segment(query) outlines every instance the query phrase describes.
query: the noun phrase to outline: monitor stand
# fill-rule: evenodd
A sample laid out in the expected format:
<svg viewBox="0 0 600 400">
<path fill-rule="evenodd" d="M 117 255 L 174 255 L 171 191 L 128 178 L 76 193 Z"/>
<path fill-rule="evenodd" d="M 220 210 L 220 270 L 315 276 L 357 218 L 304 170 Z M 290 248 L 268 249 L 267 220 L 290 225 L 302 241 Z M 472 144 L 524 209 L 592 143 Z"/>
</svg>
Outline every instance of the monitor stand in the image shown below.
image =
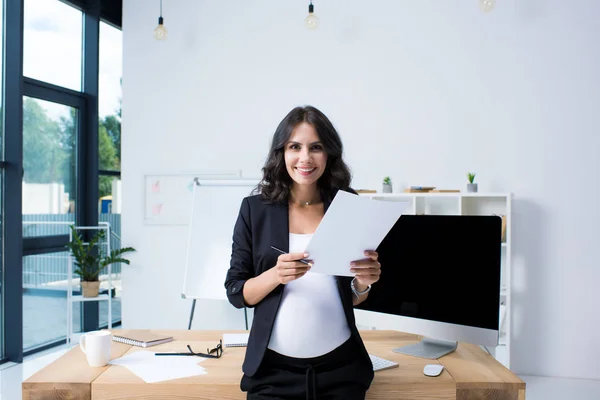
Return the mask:
<svg viewBox="0 0 600 400">
<path fill-rule="evenodd" d="M 394 352 L 404 354 L 431 359 L 436 359 L 441 357 L 456 350 L 457 346 L 457 341 L 448 341 L 426 338 L 424 337 L 420 342 L 413 344 L 400 347 L 393 349 Z"/>
</svg>

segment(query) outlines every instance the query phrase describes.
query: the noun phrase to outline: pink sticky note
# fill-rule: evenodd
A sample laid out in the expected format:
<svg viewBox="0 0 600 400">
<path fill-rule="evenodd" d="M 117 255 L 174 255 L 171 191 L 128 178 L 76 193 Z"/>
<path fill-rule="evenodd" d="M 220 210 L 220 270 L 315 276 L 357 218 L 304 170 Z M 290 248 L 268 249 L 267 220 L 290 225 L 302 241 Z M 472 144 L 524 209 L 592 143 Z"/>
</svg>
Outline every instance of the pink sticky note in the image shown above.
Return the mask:
<svg viewBox="0 0 600 400">
<path fill-rule="evenodd" d="M 160 192 L 160 181 L 156 181 L 152 186 L 152 192 L 156 193 Z"/>
<path fill-rule="evenodd" d="M 153 215 L 160 215 L 163 207 L 163 204 L 155 204 L 152 209 Z"/>
</svg>

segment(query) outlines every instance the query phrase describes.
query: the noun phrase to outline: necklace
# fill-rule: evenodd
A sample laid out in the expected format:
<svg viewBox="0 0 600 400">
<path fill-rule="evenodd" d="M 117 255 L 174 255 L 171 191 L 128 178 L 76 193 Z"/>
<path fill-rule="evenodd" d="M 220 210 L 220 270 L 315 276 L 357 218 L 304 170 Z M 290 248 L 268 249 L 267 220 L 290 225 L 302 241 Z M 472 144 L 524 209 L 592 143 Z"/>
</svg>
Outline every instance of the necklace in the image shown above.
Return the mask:
<svg viewBox="0 0 600 400">
<path fill-rule="evenodd" d="M 296 201 L 292 195 L 290 194 L 291 199 L 293 204 L 295 204 L 301 206 L 307 206 L 320 203 L 320 199 L 313 200 L 309 201 Z"/>
</svg>

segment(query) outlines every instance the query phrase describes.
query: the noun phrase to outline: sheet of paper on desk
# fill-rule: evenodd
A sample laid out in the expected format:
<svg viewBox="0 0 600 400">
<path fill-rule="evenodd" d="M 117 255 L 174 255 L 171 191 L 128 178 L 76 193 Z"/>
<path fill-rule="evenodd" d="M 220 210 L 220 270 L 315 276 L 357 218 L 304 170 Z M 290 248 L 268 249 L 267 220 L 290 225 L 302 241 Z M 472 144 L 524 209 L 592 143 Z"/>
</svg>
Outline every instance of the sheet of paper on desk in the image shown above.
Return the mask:
<svg viewBox="0 0 600 400">
<path fill-rule="evenodd" d="M 152 383 L 193 376 L 207 374 L 206 370 L 197 364 L 205 360 L 205 358 L 193 356 L 156 356 L 150 351 L 141 350 L 127 354 L 122 357 L 110 361 L 110 364 L 123 366 L 129 369 L 133 373 L 148 383 Z"/>
<path fill-rule="evenodd" d="M 309 259 L 314 262 L 311 272 L 329 275 L 348 276 L 355 276 L 350 271 L 350 261 L 365 259 L 364 250 L 375 250 L 406 209 L 410 203 L 404 202 L 376 200 L 356 195 L 343 191 L 339 191 L 316 230 L 306 250 L 309 255 Z"/>
</svg>

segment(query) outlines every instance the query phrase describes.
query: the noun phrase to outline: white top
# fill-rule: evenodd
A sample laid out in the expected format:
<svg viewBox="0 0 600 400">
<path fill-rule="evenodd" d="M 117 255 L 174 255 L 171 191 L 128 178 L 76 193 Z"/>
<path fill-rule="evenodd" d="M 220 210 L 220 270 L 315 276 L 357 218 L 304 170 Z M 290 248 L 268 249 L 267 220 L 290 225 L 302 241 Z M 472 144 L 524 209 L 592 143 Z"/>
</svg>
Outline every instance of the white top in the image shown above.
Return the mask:
<svg viewBox="0 0 600 400">
<path fill-rule="evenodd" d="M 304 276 L 285 285 L 280 305 L 275 320 L 268 348 L 276 352 L 290 357 L 305 358 L 320 356 L 333 350 L 346 341 L 351 334 L 344 312 L 335 277 L 314 273 L 308 271 Z M 290 233 L 289 244 L 289 253 L 304 252 L 313 234 L 296 234 Z"/>
</svg>

